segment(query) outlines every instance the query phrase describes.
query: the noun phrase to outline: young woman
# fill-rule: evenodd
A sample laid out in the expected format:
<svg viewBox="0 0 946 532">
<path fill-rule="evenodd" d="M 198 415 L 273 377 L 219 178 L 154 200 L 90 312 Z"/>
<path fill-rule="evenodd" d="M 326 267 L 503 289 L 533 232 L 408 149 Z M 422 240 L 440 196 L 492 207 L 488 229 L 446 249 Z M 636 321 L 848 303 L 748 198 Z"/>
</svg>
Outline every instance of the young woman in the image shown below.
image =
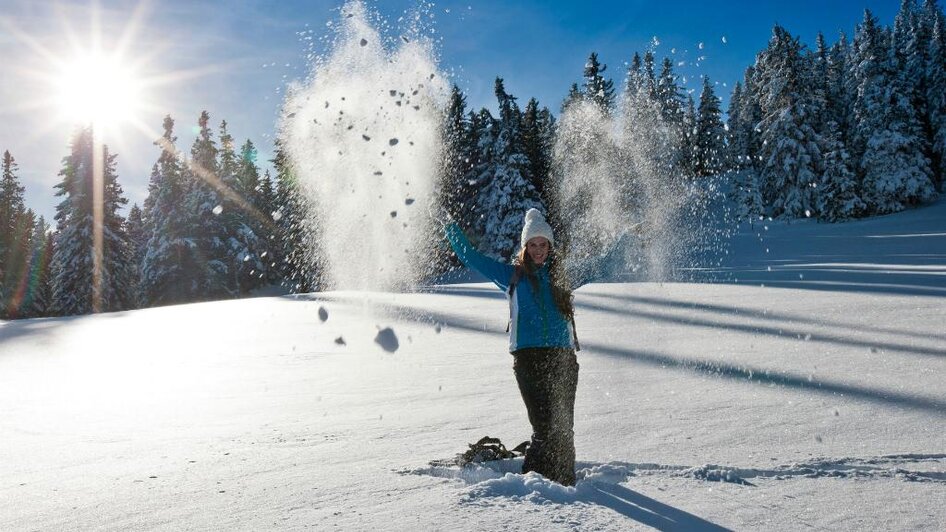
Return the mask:
<svg viewBox="0 0 946 532">
<path fill-rule="evenodd" d="M 581 285 L 568 282 L 555 252 L 552 229 L 538 210 L 532 208 L 526 213 L 520 248 L 514 266 L 493 260 L 478 252 L 454 222 L 446 226 L 446 235 L 454 251 L 465 265 L 479 272 L 508 294 L 510 301 L 510 351 L 514 357 L 514 370 L 533 431 L 523 466 L 523 473 L 533 471 L 564 485 L 575 485 L 574 409 L 579 367 L 576 356 L 577 342 L 573 326 L 572 290 Z"/>
</svg>

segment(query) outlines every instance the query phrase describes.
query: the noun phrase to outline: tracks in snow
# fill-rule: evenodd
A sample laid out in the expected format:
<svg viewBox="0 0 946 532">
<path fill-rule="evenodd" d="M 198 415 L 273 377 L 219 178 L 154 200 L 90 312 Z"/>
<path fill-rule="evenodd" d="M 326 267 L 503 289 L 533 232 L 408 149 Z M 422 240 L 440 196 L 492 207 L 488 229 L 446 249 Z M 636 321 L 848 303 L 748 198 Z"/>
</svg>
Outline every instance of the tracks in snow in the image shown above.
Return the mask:
<svg viewBox="0 0 946 532">
<path fill-rule="evenodd" d="M 946 454 L 894 454 L 865 458 L 852 457 L 835 459 L 825 458 L 776 466 L 771 468 L 746 468 L 709 464 L 698 466 L 688 466 L 617 462 L 602 463 L 582 462 L 577 463 L 579 484 L 586 482 L 613 484 L 621 483 L 634 476 L 663 476 L 690 478 L 698 480 L 730 483 L 751 486 L 760 479 L 783 480 L 797 478 L 828 478 L 869 480 L 880 479 L 893 479 L 911 482 L 929 482 L 946 484 Z M 413 474 L 460 480 L 469 485 L 505 478 L 508 473 L 516 474 L 521 471 L 522 459 L 518 458 L 459 467 L 443 461 L 435 461 L 429 467 L 400 471 L 404 474 Z"/>
</svg>

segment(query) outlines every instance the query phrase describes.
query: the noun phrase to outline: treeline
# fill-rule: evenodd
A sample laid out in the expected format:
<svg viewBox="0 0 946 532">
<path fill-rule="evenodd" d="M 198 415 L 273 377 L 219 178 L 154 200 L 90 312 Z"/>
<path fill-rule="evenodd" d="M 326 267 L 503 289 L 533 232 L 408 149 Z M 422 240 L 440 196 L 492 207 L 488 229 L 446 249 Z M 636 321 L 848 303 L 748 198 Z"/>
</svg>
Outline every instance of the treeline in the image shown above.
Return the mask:
<svg viewBox="0 0 946 532">
<path fill-rule="evenodd" d="M 518 105 L 515 97 L 507 93 L 502 78 L 496 78 L 495 90 L 500 115 L 494 118 L 487 108 L 466 112 L 466 97 L 454 86 L 442 129 L 446 148 L 440 184 L 442 210 L 471 233 L 472 238 L 482 240 L 480 249 L 487 254 L 508 259 L 517 242 L 523 215 L 528 208 L 549 205 L 546 188 L 550 166 L 550 152 L 554 136 L 555 119 L 547 108 L 540 108 L 536 99 L 530 99 L 524 113 Z"/>
<path fill-rule="evenodd" d="M 0 316 L 7 318 L 75 315 L 171 304 L 241 297 L 265 285 L 282 284 L 292 291 L 308 291 L 317 287 L 318 277 L 310 262 L 308 239 L 313 237 L 305 227 L 306 207 L 280 150 L 273 162 L 278 175 L 260 174 L 255 145 L 247 139 L 238 149 L 225 121 L 220 124 L 217 141 L 209 125 L 209 114 L 203 111 L 198 121 L 199 133 L 187 155 L 177 149 L 173 118 L 164 118 L 162 138 L 155 142 L 161 152 L 151 171 L 148 195 L 142 207 L 132 206 L 124 218 L 119 211 L 127 204 L 116 172 L 116 156 L 106 145 L 101 146 L 101 206 L 97 216 L 94 169 L 95 147 L 91 128 L 77 129 L 71 141 L 70 152 L 63 160 L 56 194 L 62 198 L 56 209 L 55 230 L 25 207 L 15 161 L 9 152 L 4 153 L 0 191 Z"/>
<path fill-rule="evenodd" d="M 820 34 L 814 50 L 809 50 L 786 30 L 776 25 L 767 48 L 758 54 L 755 65 L 747 69 L 743 81 L 735 86 L 730 103 L 727 140 L 728 168 L 737 171 L 734 191 L 742 215 L 790 218 L 812 217 L 833 221 L 894 212 L 932 200 L 943 187 L 944 159 L 946 155 L 946 38 L 943 13 L 935 0 L 926 0 L 921 8 L 912 0 L 903 0 L 892 28 L 883 27 L 868 10 L 849 44 L 844 34 L 830 47 Z"/>
<path fill-rule="evenodd" d="M 495 91 L 500 116 L 494 117 L 487 108 L 467 112 L 465 95 L 454 87 L 443 128 L 445 155 L 440 185 L 442 209 L 466 229 L 484 253 L 508 260 L 518 245 L 524 212 L 534 206 L 546 212 L 557 232 L 576 225 L 565 220 L 580 218 L 588 208 L 579 196 L 567 205 L 558 205 L 559 191 L 574 170 L 606 168 L 621 175 L 620 205 L 629 210 L 641 205 L 644 181 L 691 182 L 697 177 L 716 175 L 727 169 L 726 134 L 718 97 L 710 80 L 704 77 L 698 105 L 685 90 L 668 57 L 657 66 L 652 52 L 634 56 L 621 89 L 605 76 L 608 67 L 600 62 L 596 53 L 591 54 L 582 72 L 582 81 L 572 85 L 559 114 L 566 117 L 573 105 L 580 104 L 570 120 L 600 121 L 576 128 L 582 131 L 563 141 L 563 129 L 550 110 L 531 98 L 522 110 L 515 97 L 506 92 L 502 78 L 496 78 Z M 624 139 L 617 146 L 609 133 L 618 126 Z M 583 112 L 589 107 L 595 110 L 591 115 Z"/>
<path fill-rule="evenodd" d="M 658 64 L 652 52 L 634 55 L 622 86 L 618 90 L 593 52 L 585 66 L 582 81 L 572 86 L 561 110 L 578 101 L 592 102 L 619 125 L 634 148 L 637 168 L 621 169 L 629 181 L 641 178 L 686 182 L 717 175 L 729 186 L 737 217 L 813 218 L 829 222 L 894 212 L 931 201 L 943 190 L 946 165 L 946 38 L 943 13 L 935 0 L 926 0 L 921 8 L 914 0 L 904 0 L 892 28 L 885 27 L 867 10 L 850 43 L 844 34 L 831 46 L 820 34 L 812 51 L 779 25 L 774 27 L 771 40 L 733 89 L 725 120 L 712 82 L 704 75 L 697 103 L 682 86 L 669 57 Z M 486 252 L 507 259 L 515 248 L 524 210 L 539 205 L 554 219 L 579 215 L 571 206 L 556 206 L 552 189 L 561 185 L 562 160 L 551 163 L 559 125 L 550 111 L 531 98 L 523 111 L 498 78 L 495 89 L 500 116 L 495 117 L 486 109 L 467 112 L 464 94 L 454 87 L 443 130 L 447 152 L 441 184 L 444 209 L 468 229 Z M 576 143 L 584 152 L 569 155 L 575 160 L 603 155 L 594 142 L 606 142 L 605 134 L 592 142 Z M 615 158 L 627 157 L 627 146 L 613 150 Z M 633 198 L 624 204 L 633 209 Z"/>
<path fill-rule="evenodd" d="M 0 181 L 0 317 L 30 317 L 46 315 L 51 299 L 50 269 L 53 241 L 49 233 L 49 223 L 41 216 L 37 217 L 33 210 L 24 207 L 24 188 L 20 183 L 17 176 L 18 165 L 9 151 L 4 151 Z"/>
<path fill-rule="evenodd" d="M 657 191 L 664 195 L 692 189 L 689 185 L 719 175 L 740 217 L 814 218 L 830 222 L 902 210 L 936 198 L 946 165 L 946 27 L 937 1 L 904 0 L 892 28 L 882 27 L 868 10 L 849 43 L 844 34 L 830 46 L 820 34 L 812 51 L 781 26 L 734 87 L 725 121 L 713 83 L 705 75 L 697 103 L 682 84 L 669 57 L 658 62 L 653 53 L 635 54 L 619 88 L 606 76 L 607 67 L 592 53 L 563 103 L 558 120 L 546 106 L 531 98 L 524 107 L 495 79 L 498 117 L 487 109 L 467 110 L 466 96 L 454 86 L 441 130 L 445 147 L 438 190 L 441 211 L 462 223 L 480 248 L 496 258 L 508 259 L 518 245 L 523 213 L 533 206 L 545 210 L 558 229 L 583 215 L 582 193 L 567 205 L 556 205 L 569 166 L 603 168 L 619 176 L 622 208 L 634 212 L 645 184 L 684 183 Z M 265 285 L 282 284 L 295 293 L 319 288 L 313 214 L 278 143 L 273 163 L 277 175 L 260 175 L 254 143 L 247 140 L 238 149 L 224 120 L 215 137 L 205 111 L 198 120 L 199 132 L 188 153 L 179 150 L 171 117 L 165 118 L 147 197 L 124 217 L 119 213 L 127 202 L 117 179 L 115 155 L 102 146 L 103 206 L 100 233 L 95 230 L 92 132 L 86 128 L 75 133 L 70 152 L 63 160 L 55 229 L 25 206 L 14 157 L 4 154 L 0 179 L 0 318 L 71 315 L 244 296 Z M 601 125 L 569 139 L 560 122 L 601 118 Z M 619 125 L 623 136 L 618 146 L 602 130 Z M 451 259 L 445 251 L 431 271 L 443 271 Z M 595 167 L 594 158 L 615 159 Z"/>
</svg>

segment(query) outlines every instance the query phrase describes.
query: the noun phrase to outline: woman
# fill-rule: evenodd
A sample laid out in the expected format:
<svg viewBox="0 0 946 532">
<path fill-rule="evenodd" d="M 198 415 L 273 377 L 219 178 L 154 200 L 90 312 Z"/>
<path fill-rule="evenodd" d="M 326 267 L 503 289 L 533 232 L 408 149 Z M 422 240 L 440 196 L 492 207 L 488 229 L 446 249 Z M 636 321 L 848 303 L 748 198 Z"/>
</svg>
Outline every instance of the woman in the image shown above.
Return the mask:
<svg viewBox="0 0 946 532">
<path fill-rule="evenodd" d="M 552 229 L 538 210 L 530 209 L 526 214 L 515 266 L 496 261 L 478 252 L 455 223 L 446 226 L 446 235 L 456 254 L 465 265 L 481 273 L 510 296 L 510 351 L 514 357 L 514 371 L 533 431 L 523 466 L 523 473 L 533 471 L 564 485 L 575 485 L 574 408 L 579 366 L 576 356 L 577 341 L 573 325 L 572 287 L 566 279 L 554 249 L 555 242 Z"/>
</svg>

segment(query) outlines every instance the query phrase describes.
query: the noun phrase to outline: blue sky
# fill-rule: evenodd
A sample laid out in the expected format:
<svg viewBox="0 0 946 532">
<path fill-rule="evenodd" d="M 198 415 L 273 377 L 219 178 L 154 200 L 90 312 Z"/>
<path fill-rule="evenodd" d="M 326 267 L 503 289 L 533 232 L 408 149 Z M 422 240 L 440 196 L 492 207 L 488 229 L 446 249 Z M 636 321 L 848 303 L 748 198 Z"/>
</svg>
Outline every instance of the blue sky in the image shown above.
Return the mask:
<svg viewBox="0 0 946 532">
<path fill-rule="evenodd" d="M 65 58 L 76 44 L 88 46 L 93 11 L 98 13 L 104 48 L 116 45 L 124 34 L 129 35 L 126 57 L 141 60 L 141 74 L 168 78 L 147 91 L 153 108 L 139 118 L 150 127 L 159 131 L 162 115 L 169 113 L 177 120 L 178 146 L 187 150 L 193 138 L 192 128 L 201 110 L 208 110 L 215 125 L 225 118 L 237 140 L 251 138 L 260 148 L 261 159 L 270 158 L 276 113 L 287 82 L 304 77 L 308 69 L 306 31 L 312 30 L 316 52 L 323 52 L 327 21 L 336 19 L 341 2 L 325 0 L 237 0 L 215 2 L 199 0 L 98 1 L 4 0 L 0 16 L 0 52 L 6 72 L 0 78 L 0 150 L 9 149 L 20 165 L 19 174 L 27 188 L 27 206 L 50 218 L 58 201 L 53 195 L 62 158 L 67 152 L 69 125 L 55 122 L 55 113 L 47 101 L 30 105 L 50 90 L 40 74 L 53 68 L 40 50 Z M 779 23 L 811 46 L 820 29 L 832 43 L 842 29 L 850 36 L 867 7 L 885 24 L 891 24 L 900 4 L 899 0 L 826 0 L 705 2 L 696 0 L 656 1 L 555 1 L 441 0 L 423 10 L 432 15 L 442 68 L 467 92 L 470 105 L 493 107 L 493 81 L 497 75 L 505 78 L 507 90 L 524 101 L 533 96 L 556 112 L 571 83 L 577 82 L 588 53 L 596 51 L 619 86 L 626 66 L 634 53 L 652 49 L 658 58 L 672 57 L 691 88 L 698 88 L 702 74 L 717 83 L 717 94 L 726 100 L 733 84 L 768 41 L 773 24 Z M 118 173 L 130 202 L 141 202 L 146 194 L 148 175 L 159 152 L 142 132 L 127 127 L 106 140 L 119 155 Z M 366 1 L 389 21 L 392 33 L 397 31 L 399 17 L 419 4 L 413 0 Z"/>
</svg>

